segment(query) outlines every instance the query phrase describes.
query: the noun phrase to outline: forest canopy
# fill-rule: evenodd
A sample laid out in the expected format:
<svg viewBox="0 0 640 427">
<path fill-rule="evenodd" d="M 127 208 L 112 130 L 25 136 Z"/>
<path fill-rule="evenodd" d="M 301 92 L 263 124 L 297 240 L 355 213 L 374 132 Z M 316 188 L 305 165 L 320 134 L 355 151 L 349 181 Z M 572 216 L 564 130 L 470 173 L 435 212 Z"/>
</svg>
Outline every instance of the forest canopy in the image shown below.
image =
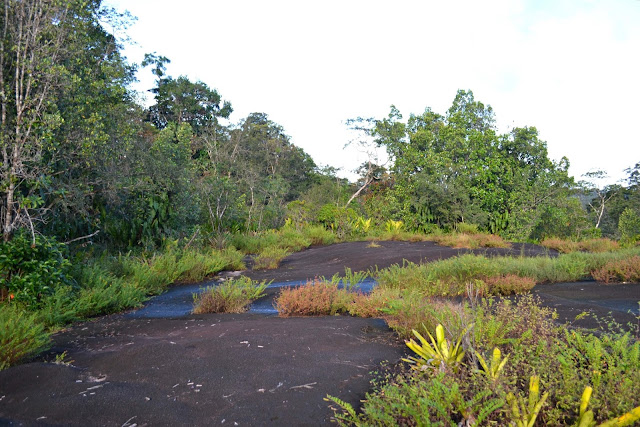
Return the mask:
<svg viewBox="0 0 640 427">
<path fill-rule="evenodd" d="M 548 237 L 633 236 L 640 209 L 638 176 L 640 163 L 629 169 L 627 183 L 599 187 L 598 182 L 606 172 L 598 171 L 576 180 L 568 174 L 569 159 L 551 160 L 535 126 L 515 128 L 502 135 L 496 130 L 494 109 L 477 100 L 471 90 L 459 90 L 447 112 L 439 113 L 428 108 L 405 119 L 394 106 L 385 118 L 358 118 L 348 121 L 353 128 L 364 132 L 372 147 L 385 149 L 390 160 L 384 166 L 371 161 L 359 167 L 361 179 L 353 183 L 338 177 L 332 167 L 321 167 L 263 112 L 253 113 L 235 123 L 229 123 L 232 102 L 206 83 L 166 74 L 168 58 L 149 53 L 141 65 L 128 63 L 122 54 L 123 46 L 105 27 L 126 27 L 127 16 L 103 7 L 101 0 L 20 1 L 6 0 L 2 3 L 0 50 L 0 161 L 0 225 L 4 242 L 19 233 L 48 236 L 62 242 L 84 240 L 112 249 L 158 246 L 167 238 L 215 236 L 277 228 L 286 223 L 318 224 L 347 234 L 359 216 L 380 225 L 389 220 L 403 221 L 407 229 L 422 232 L 455 229 L 458 223 L 470 223 L 485 231 L 520 240 L 540 240 Z M 151 106 L 142 106 L 131 86 L 137 71 L 156 75 Z"/>
</svg>

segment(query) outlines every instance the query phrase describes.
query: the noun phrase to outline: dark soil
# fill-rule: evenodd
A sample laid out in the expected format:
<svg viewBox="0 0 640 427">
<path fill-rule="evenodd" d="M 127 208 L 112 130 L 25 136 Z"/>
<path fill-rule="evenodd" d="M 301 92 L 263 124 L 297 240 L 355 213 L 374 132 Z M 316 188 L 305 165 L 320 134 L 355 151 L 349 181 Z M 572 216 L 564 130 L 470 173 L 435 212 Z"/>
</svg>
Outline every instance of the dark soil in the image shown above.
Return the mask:
<svg viewBox="0 0 640 427">
<path fill-rule="evenodd" d="M 328 393 L 357 406 L 368 390 L 372 373 L 382 361 L 398 362 L 405 350 L 382 320 L 333 316 L 309 318 L 284 318 L 249 313 L 238 315 L 182 315 L 175 311 L 172 318 L 157 318 L 151 310 L 104 317 L 72 327 L 55 335 L 53 350 L 35 360 L 0 372 L 0 425 L 138 425 L 327 425 L 332 413 L 324 399 Z M 365 241 L 309 249 L 289 256 L 277 270 L 245 272 L 252 278 L 290 282 L 343 273 L 346 266 L 355 271 L 410 261 L 417 262 L 446 258 L 466 251 L 442 247 L 429 242 L 379 242 L 381 247 L 373 248 Z M 629 312 L 640 300 L 640 285 L 605 285 L 592 282 L 575 284 L 539 285 L 534 290 L 544 304 L 555 307 L 563 320 L 571 320 L 585 309 L 604 319 L 611 314 L 618 322 L 637 321 Z M 474 251 L 490 255 L 548 255 L 548 250 L 530 245 L 519 245 L 512 248 Z M 188 300 L 192 288 L 176 289 L 177 299 Z M 67 352 L 68 365 L 51 363 L 63 351 Z M 598 325 L 592 317 L 581 321 L 580 326 Z M 170 298 L 161 301 L 172 310 Z"/>
</svg>

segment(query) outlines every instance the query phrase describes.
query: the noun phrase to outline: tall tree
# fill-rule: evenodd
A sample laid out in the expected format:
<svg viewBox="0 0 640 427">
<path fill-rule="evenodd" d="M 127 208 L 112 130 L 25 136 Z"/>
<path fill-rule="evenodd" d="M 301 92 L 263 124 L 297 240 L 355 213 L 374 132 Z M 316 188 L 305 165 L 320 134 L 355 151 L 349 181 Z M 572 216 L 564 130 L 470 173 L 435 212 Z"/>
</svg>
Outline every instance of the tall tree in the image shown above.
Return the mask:
<svg viewBox="0 0 640 427">
<path fill-rule="evenodd" d="M 43 184 L 42 153 L 51 139 L 52 132 L 60 125 L 60 116 L 56 110 L 52 94 L 65 72 L 64 64 L 66 44 L 72 32 L 72 24 L 69 20 L 73 7 L 78 8 L 78 3 L 70 1 L 22 0 L 3 0 L 2 5 L 2 20 L 0 24 L 0 150 L 1 162 L 0 177 L 1 181 L 0 218 L 3 240 L 8 241 L 19 224 L 27 225 L 33 230 L 34 215 L 43 202 L 37 191 Z"/>
</svg>

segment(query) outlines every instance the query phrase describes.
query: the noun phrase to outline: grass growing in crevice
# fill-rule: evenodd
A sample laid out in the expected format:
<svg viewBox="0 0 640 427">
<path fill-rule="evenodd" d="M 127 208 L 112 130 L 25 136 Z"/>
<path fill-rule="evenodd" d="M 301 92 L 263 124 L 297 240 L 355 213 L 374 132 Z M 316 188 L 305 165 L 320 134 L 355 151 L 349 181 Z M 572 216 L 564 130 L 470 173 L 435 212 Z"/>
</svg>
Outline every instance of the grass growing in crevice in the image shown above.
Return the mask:
<svg viewBox="0 0 640 427">
<path fill-rule="evenodd" d="M 568 253 L 580 251 L 596 253 L 614 251 L 620 248 L 619 243 L 607 238 L 588 239 L 580 241 L 574 241 L 555 238 L 549 238 L 542 241 L 539 245 L 552 249 L 554 249 L 561 253 Z"/>
<path fill-rule="evenodd" d="M 279 247 L 267 247 L 262 249 L 258 255 L 254 259 L 253 270 L 270 269 L 275 269 L 279 267 L 281 261 L 291 253 L 288 249 Z"/>
<path fill-rule="evenodd" d="M 393 266 L 375 273 L 381 287 L 413 290 L 428 296 L 453 296 L 464 295 L 466 283 L 481 279 L 490 285 L 485 294 L 505 294 L 525 291 L 535 283 L 548 283 L 571 282 L 582 280 L 597 272 L 609 263 L 621 262 L 626 259 L 633 259 L 640 254 L 640 249 L 632 248 L 613 252 L 593 253 L 576 252 L 555 257 L 496 257 L 490 258 L 478 255 L 467 254 L 452 258 L 420 265 L 411 263 Z M 518 281 L 513 275 L 523 279 Z"/>
<path fill-rule="evenodd" d="M 3 306 L 0 312 L 0 370 L 4 369 L 28 357 L 36 354 L 48 348 L 49 344 L 49 334 L 46 330 L 45 326 L 39 321 L 36 313 L 31 313 L 9 304 Z"/>
<path fill-rule="evenodd" d="M 509 248 L 511 244 L 505 241 L 498 235 L 482 233 L 450 233 L 450 234 L 431 235 L 430 239 L 441 245 L 456 248 L 466 248 L 470 249 L 485 248 Z"/>
<path fill-rule="evenodd" d="M 194 314 L 215 313 L 240 313 L 246 311 L 249 305 L 255 300 L 264 295 L 264 291 L 268 285 L 266 282 L 258 283 L 246 277 L 244 276 L 226 281 L 218 285 L 209 287 L 199 294 L 194 294 Z"/>
</svg>

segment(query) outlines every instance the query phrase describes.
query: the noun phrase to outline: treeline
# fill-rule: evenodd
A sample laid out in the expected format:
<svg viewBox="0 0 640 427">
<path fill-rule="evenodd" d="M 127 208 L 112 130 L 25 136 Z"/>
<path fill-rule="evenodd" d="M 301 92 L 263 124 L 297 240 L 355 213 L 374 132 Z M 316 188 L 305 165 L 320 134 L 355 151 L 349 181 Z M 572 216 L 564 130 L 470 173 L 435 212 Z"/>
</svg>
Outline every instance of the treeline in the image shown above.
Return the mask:
<svg viewBox="0 0 640 427">
<path fill-rule="evenodd" d="M 506 134 L 497 133 L 493 109 L 474 99 L 473 92 L 460 90 L 444 116 L 427 108 L 422 114 L 412 115 L 406 121 L 393 105 L 387 118 L 379 119 L 355 119 L 351 124 L 368 136 L 372 145 L 385 148 L 391 161 L 388 171 L 378 166 L 369 167 L 361 185 L 372 182 L 363 194 L 363 205 L 369 216 L 401 218 L 412 229 L 428 232 L 436 228 L 455 229 L 457 223 L 466 222 L 478 225 L 480 229 L 512 239 L 539 241 L 549 237 L 574 238 L 608 237 L 633 239 L 640 234 L 640 162 L 628 169 L 627 183 L 604 186 L 597 185 L 607 176 L 603 171 L 589 172 L 578 182 L 568 174 L 569 161 L 566 157 L 557 162 L 549 160 L 546 142 L 540 140 L 536 127 L 515 128 Z"/>
<path fill-rule="evenodd" d="M 2 185 L 0 189 L 1 231 L 6 242 L 22 229 L 34 235 L 41 233 L 65 242 L 90 236 L 92 241 L 116 248 L 157 246 L 163 238 L 191 235 L 198 229 L 206 236 L 226 231 L 240 232 L 278 227 L 284 222 L 285 205 L 314 186 L 336 177 L 320 171 L 308 154 L 291 143 L 283 128 L 261 113 L 253 113 L 236 124 L 224 124 L 232 111 L 231 104 L 204 83 L 165 74 L 166 58 L 148 54 L 143 63 L 157 76 L 153 105 L 143 109 L 131 87 L 137 67 L 126 62 L 116 38 L 105 30 L 103 23 L 123 24 L 122 15 L 101 8 L 101 1 L 2 1 L 0 60 L 2 85 L 1 99 L 0 148 Z"/>
<path fill-rule="evenodd" d="M 115 250 L 139 247 L 154 249 L 167 238 L 196 238 L 205 244 L 219 244 L 221 235 L 269 229 L 289 225 L 320 224 L 346 238 L 356 227 L 358 218 L 380 225 L 390 220 L 402 221 L 406 229 L 414 231 L 453 230 L 460 223 L 471 223 L 486 231 L 521 240 L 539 240 L 547 237 L 640 236 L 640 163 L 630 169 L 627 183 L 603 188 L 597 186 L 598 173 L 587 177 L 592 181 L 577 182 L 568 175 L 568 160 L 551 161 L 535 127 L 516 128 L 504 135 L 497 132 L 492 108 L 475 100 L 471 91 L 460 91 L 444 116 L 428 109 L 405 120 L 394 107 L 386 119 L 353 119 L 350 126 L 364 134 L 372 148 L 386 148 L 390 161 L 385 166 L 369 161 L 360 167 L 361 179 L 353 184 L 337 177 L 334 168 L 317 166 L 306 152 L 293 144 L 283 128 L 263 113 L 254 113 L 236 123 L 228 123 L 233 105 L 207 84 L 166 74 L 167 58 L 148 54 L 141 65 L 156 76 L 152 106 L 144 108 L 131 88 L 138 66 L 127 62 L 117 39 L 104 26 L 124 27 L 128 17 L 102 7 L 101 0 L 81 1 L 3 0 L 0 30 L 0 179 L 0 227 L 5 243 L 18 233 L 49 236 L 61 242 L 90 242 Z"/>
</svg>

